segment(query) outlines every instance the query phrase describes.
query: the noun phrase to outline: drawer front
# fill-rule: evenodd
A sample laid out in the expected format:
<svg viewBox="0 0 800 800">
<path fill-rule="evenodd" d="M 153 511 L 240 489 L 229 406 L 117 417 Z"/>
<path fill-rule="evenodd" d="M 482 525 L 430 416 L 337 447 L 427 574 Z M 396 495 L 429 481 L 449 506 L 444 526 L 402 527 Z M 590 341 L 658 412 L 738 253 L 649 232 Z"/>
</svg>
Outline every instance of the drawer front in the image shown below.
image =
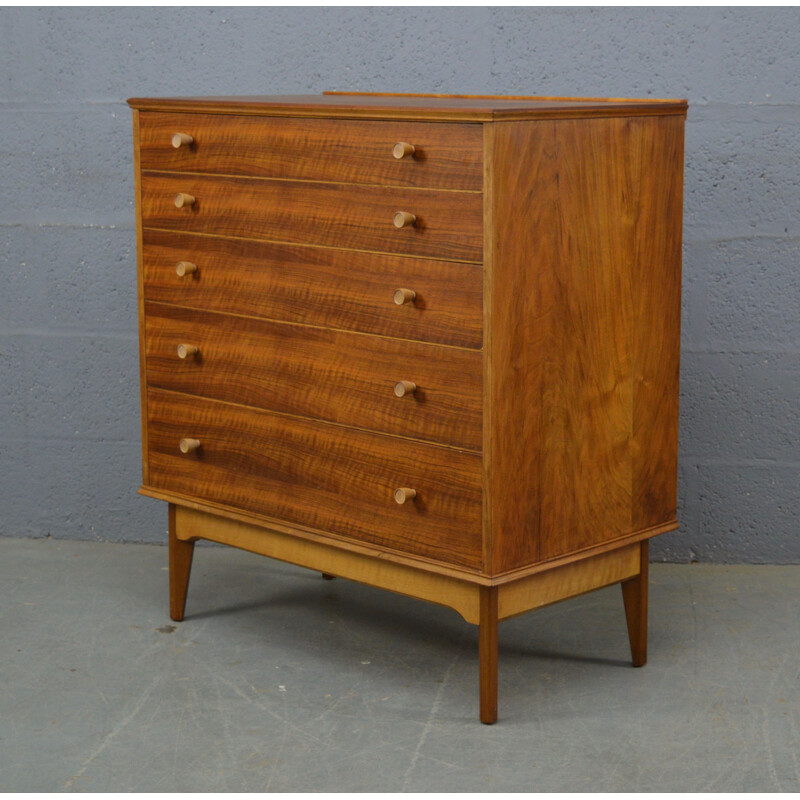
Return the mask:
<svg viewBox="0 0 800 800">
<path fill-rule="evenodd" d="M 184 306 L 256 316 L 470 348 L 482 347 L 482 269 L 478 265 L 241 240 L 149 230 L 144 232 L 144 298 Z M 416 293 L 414 299 L 399 305 L 393 300 L 396 292 L 403 287 Z M 183 260 L 197 268 L 190 272 L 176 266 Z"/>
<path fill-rule="evenodd" d="M 469 567 L 481 566 L 481 497 L 480 456 L 473 454 L 288 417 L 152 389 L 148 391 L 149 486 L 156 489 L 212 502 L 409 553 Z M 416 490 L 417 496 L 400 505 L 394 499 L 395 490 L 406 487 Z M 199 447 L 182 454 L 178 445 L 183 438 L 199 441 Z"/>
<path fill-rule="evenodd" d="M 362 250 L 477 262 L 482 262 L 482 194 L 472 193 L 258 179 L 148 173 L 143 173 L 141 182 L 142 216 L 145 227 Z M 393 222 L 396 212 L 406 212 L 416 217 L 416 223 L 399 228 Z M 176 208 L 175 197 L 183 195 L 184 206 Z"/>
<path fill-rule="evenodd" d="M 481 449 L 481 352 L 472 351 L 202 311 L 147 302 L 145 310 L 147 385 L 246 405 L 475 450 Z M 398 398 L 394 386 L 404 380 L 416 386 Z M 180 345 L 190 345 L 184 359 L 177 354 Z"/>
<path fill-rule="evenodd" d="M 140 117 L 141 166 L 147 170 L 187 171 L 260 177 L 482 191 L 482 126 L 477 124 L 426 123 L 248 117 L 240 116 L 141 112 Z M 415 152 L 398 159 L 393 155 L 394 146 L 399 143 L 411 144 Z M 173 136 L 187 133 L 193 141 L 174 148 Z"/>
</svg>

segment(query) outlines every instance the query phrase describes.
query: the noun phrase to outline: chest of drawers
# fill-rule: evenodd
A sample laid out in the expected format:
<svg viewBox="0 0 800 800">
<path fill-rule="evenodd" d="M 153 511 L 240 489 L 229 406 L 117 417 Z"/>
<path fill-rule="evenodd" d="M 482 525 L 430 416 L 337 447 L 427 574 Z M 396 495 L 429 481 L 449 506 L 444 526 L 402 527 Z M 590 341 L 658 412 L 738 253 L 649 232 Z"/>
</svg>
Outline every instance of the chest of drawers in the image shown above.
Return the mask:
<svg viewBox="0 0 800 800">
<path fill-rule="evenodd" d="M 144 494 L 169 503 L 170 610 L 173 620 L 183 616 L 194 541 L 208 539 L 451 607 L 479 628 L 480 719 L 489 724 L 497 717 L 497 637 L 499 620 L 610 584 L 621 583 L 634 665 L 646 661 L 648 539 L 676 527 L 679 336 L 684 102 L 328 94 L 278 97 L 133 99 L 138 249 Z"/>
</svg>

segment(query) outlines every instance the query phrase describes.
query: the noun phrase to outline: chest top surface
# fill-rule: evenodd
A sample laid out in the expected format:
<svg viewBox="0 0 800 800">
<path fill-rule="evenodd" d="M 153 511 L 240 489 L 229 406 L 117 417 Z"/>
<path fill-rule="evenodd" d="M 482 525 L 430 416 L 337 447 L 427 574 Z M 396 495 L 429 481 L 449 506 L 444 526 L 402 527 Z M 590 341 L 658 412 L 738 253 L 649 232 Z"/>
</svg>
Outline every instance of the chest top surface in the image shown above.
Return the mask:
<svg viewBox="0 0 800 800">
<path fill-rule="evenodd" d="M 194 111 L 208 113 L 228 113 L 273 116 L 293 116 L 380 119 L 415 119 L 480 122 L 497 120 L 666 115 L 686 113 L 687 101 L 680 99 L 648 99 L 580 98 L 467 95 L 397 94 L 327 92 L 321 95 L 288 95 L 209 97 L 133 98 L 128 100 L 129 106 L 142 111 Z"/>
</svg>

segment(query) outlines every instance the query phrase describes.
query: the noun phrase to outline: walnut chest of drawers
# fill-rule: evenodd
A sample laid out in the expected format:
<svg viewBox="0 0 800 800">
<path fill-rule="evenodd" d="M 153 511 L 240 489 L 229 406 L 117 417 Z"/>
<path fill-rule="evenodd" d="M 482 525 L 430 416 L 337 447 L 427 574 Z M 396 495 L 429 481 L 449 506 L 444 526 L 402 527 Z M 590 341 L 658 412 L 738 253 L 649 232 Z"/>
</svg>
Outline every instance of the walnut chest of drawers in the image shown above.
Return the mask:
<svg viewBox="0 0 800 800">
<path fill-rule="evenodd" d="M 328 94 L 320 96 L 146 99 L 129 100 L 134 116 L 143 430 L 143 493 L 169 502 L 171 616 L 182 619 L 194 541 L 205 538 L 451 607 L 479 628 L 480 720 L 497 719 L 497 621 L 598 587 L 621 583 L 634 665 L 646 661 L 648 538 L 676 527 L 680 283 L 684 102 Z"/>
</svg>

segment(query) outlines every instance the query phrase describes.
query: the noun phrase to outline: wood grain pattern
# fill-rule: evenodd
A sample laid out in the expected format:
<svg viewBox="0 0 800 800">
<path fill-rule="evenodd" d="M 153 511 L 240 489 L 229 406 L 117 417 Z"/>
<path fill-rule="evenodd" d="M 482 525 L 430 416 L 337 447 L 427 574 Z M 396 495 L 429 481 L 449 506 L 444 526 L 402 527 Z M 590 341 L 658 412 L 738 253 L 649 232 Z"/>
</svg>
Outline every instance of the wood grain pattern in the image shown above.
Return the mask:
<svg viewBox="0 0 800 800">
<path fill-rule="evenodd" d="M 136 222 L 137 262 L 137 298 L 139 349 L 139 378 L 140 400 L 142 412 L 141 417 L 141 437 L 143 482 L 148 482 L 148 463 L 146 417 L 146 404 L 147 398 L 144 329 L 144 293 L 145 273 L 143 242 L 143 230 L 141 212 L 141 185 L 139 120 L 140 112 L 133 110 L 133 129 L 134 195 Z"/>
<path fill-rule="evenodd" d="M 469 453 L 317 423 L 155 389 L 148 390 L 148 422 L 151 486 L 335 533 L 464 566 L 481 565 L 481 518 L 480 457 Z M 414 503 L 396 504 L 392 495 L 397 486 L 411 486 L 418 491 Z M 184 457 L 178 450 L 178 441 L 188 435 L 203 442 L 201 449 Z"/>
<path fill-rule="evenodd" d="M 634 375 L 632 441 L 632 528 L 637 529 L 657 524 L 676 515 L 678 455 L 681 285 L 683 198 L 684 127 L 681 119 L 664 119 L 648 128 L 632 126 L 630 133 L 632 154 L 636 161 L 631 165 L 632 181 L 639 197 L 633 236 L 631 271 L 633 330 L 631 349 Z"/>
<path fill-rule="evenodd" d="M 479 585 L 494 585 L 494 581 L 481 573 L 480 567 L 469 567 L 452 564 L 433 558 L 407 553 L 385 546 L 360 540 L 356 538 L 287 521 L 257 513 L 171 490 L 158 489 L 152 486 L 140 486 L 138 494 L 224 519 L 240 522 L 259 528 L 264 528 L 293 537 L 330 546 L 373 559 L 395 563 Z"/>
<path fill-rule="evenodd" d="M 631 102 L 626 100 L 568 99 L 535 98 L 529 99 L 505 99 L 476 95 L 440 95 L 364 94 L 349 94 L 212 97 L 135 98 L 128 99 L 129 106 L 143 111 L 182 112 L 270 116 L 314 117 L 333 117 L 347 119 L 393 119 L 442 121 L 489 122 L 495 120 L 573 118 L 676 114 L 685 116 L 687 105 L 685 100 L 648 100 Z"/>
<path fill-rule="evenodd" d="M 308 327 L 150 303 L 145 304 L 147 379 L 151 386 L 292 414 L 475 450 L 481 449 L 481 357 L 479 352 Z M 418 386 L 412 394 L 398 398 L 395 383 L 408 378 Z M 181 342 L 189 342 L 200 350 L 194 358 L 179 359 L 177 349 Z"/>
<path fill-rule="evenodd" d="M 494 211 L 491 366 L 491 497 L 493 570 L 502 571 L 622 537 L 640 528 L 674 519 L 677 445 L 677 357 L 680 267 L 680 250 L 674 241 L 681 217 L 664 218 L 680 209 L 682 118 L 655 117 L 495 124 L 493 157 Z"/>
<path fill-rule="evenodd" d="M 641 543 L 635 543 L 604 553 L 584 558 L 574 562 L 557 566 L 527 577 L 523 577 L 499 586 L 498 613 L 501 620 L 572 597 L 629 579 L 639 574 Z"/>
<path fill-rule="evenodd" d="M 396 562 L 357 551 L 344 549 L 331 543 L 306 539 L 265 527 L 176 505 L 177 521 L 177 536 L 181 539 L 201 538 L 236 547 L 321 572 L 327 570 L 340 577 L 453 608 L 469 623 L 479 624 L 479 593 L 477 584 L 448 575 L 435 573 L 425 568 Z"/>
<path fill-rule="evenodd" d="M 479 191 L 482 187 L 481 125 L 359 121 L 346 120 L 163 113 L 143 113 L 140 120 L 142 168 L 146 170 L 188 171 L 245 176 Z M 402 141 L 412 143 L 414 155 L 399 160 L 393 156 L 393 146 Z M 174 149 L 171 138 L 176 131 L 185 131 L 193 137 L 191 146 Z"/>
<path fill-rule="evenodd" d="M 169 585 L 170 618 L 175 621 L 183 620 L 194 549 L 194 538 L 181 538 L 177 537 L 176 512 L 176 506 L 170 502 L 168 506 Z"/>
<path fill-rule="evenodd" d="M 484 203 L 483 306 L 483 410 L 482 427 L 483 441 L 482 452 L 483 532 L 483 563 L 487 574 L 494 575 L 497 571 L 494 565 L 494 551 L 500 545 L 494 540 L 503 534 L 503 530 L 495 530 L 492 513 L 494 472 L 493 465 L 494 446 L 493 417 L 495 382 L 493 375 L 493 340 L 494 298 L 495 226 L 494 220 L 495 200 L 494 159 L 494 137 L 495 125 L 484 125 L 484 186 L 483 199 Z"/>
<path fill-rule="evenodd" d="M 142 172 L 142 218 L 145 227 L 343 248 L 477 262 L 482 258 L 482 202 L 480 193 L 456 192 L 405 188 L 401 189 L 354 185 Z M 393 215 L 399 210 L 411 210 L 418 219 L 413 227 L 398 229 L 393 225 Z M 182 191 L 197 198 L 190 208 L 175 208 L 174 197 Z"/>
<path fill-rule="evenodd" d="M 498 711 L 498 587 L 480 587 L 479 656 L 479 699 L 480 719 L 483 724 L 496 723 Z"/>
<path fill-rule="evenodd" d="M 480 348 L 482 340 L 482 273 L 479 265 L 336 250 L 147 230 L 143 241 L 144 296 L 150 300 L 215 310 L 472 348 Z M 394 301 L 394 291 L 406 287 L 417 293 L 414 302 L 398 306 Z M 197 272 L 180 278 L 176 273 L 176 264 L 183 260 L 198 264 Z"/>
<path fill-rule="evenodd" d="M 644 540 L 637 548 L 638 573 L 636 577 L 621 583 L 625 611 L 631 651 L 633 666 L 638 667 L 645 665 L 647 660 L 648 608 L 649 578 L 649 540 Z"/>
<path fill-rule="evenodd" d="M 194 538 L 205 538 L 450 606 L 479 627 L 480 719 L 491 724 L 497 717 L 498 620 L 616 582 L 621 583 L 634 665 L 647 661 L 647 537 L 675 528 L 684 101 L 330 93 L 323 97 L 180 98 L 130 101 L 134 111 L 141 348 L 145 481 L 141 492 L 170 502 L 171 614 L 182 618 Z"/>
</svg>

